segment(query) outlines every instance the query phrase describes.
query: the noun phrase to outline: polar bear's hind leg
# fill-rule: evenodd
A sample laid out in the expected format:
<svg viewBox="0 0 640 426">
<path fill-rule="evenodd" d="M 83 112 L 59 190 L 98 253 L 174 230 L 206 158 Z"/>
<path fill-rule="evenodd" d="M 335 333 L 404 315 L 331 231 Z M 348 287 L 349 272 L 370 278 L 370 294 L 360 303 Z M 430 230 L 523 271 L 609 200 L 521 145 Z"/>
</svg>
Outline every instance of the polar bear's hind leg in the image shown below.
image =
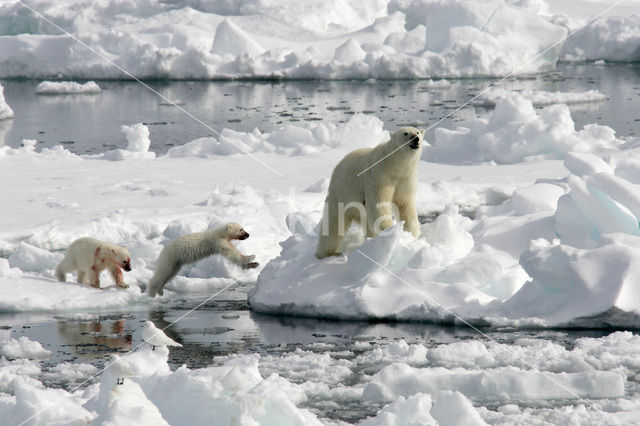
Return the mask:
<svg viewBox="0 0 640 426">
<path fill-rule="evenodd" d="M 320 233 L 319 240 L 316 252 L 316 257 L 320 259 L 338 254 L 338 249 L 342 239 L 342 236 L 339 229 L 339 214 L 337 202 L 328 199 L 327 198 L 324 217 L 328 219 L 323 221 L 320 228 Z"/>
<path fill-rule="evenodd" d="M 177 275 L 183 265 L 179 262 L 165 263 L 162 258 L 158 260 L 158 268 L 154 274 L 148 285 L 147 293 L 150 297 L 154 297 L 156 294 L 163 295 L 163 289 L 165 285 Z"/>
</svg>

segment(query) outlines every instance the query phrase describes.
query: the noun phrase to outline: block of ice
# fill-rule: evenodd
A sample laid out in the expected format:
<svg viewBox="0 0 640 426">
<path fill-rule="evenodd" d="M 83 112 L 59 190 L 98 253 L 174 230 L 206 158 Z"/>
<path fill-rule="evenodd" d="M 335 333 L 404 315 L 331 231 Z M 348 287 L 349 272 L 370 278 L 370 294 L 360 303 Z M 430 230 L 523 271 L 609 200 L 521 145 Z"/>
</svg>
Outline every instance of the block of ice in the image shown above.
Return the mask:
<svg viewBox="0 0 640 426">
<path fill-rule="evenodd" d="M 459 392 L 473 401 L 521 401 L 555 399 L 564 398 L 568 399 L 597 398 L 616 398 L 624 395 L 624 377 L 614 372 L 602 371 L 591 371 L 575 373 L 553 373 L 533 371 L 489 370 L 473 370 L 434 368 L 415 368 L 403 363 L 390 364 L 374 375 L 371 381 L 363 390 L 363 398 L 372 401 L 394 401 L 400 395 L 406 397 L 422 392 L 432 394 L 442 391 Z"/>
<path fill-rule="evenodd" d="M 546 318 L 550 323 L 567 324 L 574 320 L 586 318 L 617 309 L 638 315 L 640 311 L 637 301 L 640 300 L 640 291 L 634 281 L 639 271 L 640 251 L 640 237 L 623 234 L 609 234 L 600 241 L 601 246 L 593 249 L 582 249 L 560 244 L 551 244 L 540 240 L 533 243 L 520 257 L 520 264 L 532 278 L 512 297 L 505 302 L 502 311 L 505 316 L 520 317 L 524 309 L 530 317 Z M 594 319 L 593 324 L 599 324 Z"/>
<path fill-rule="evenodd" d="M 0 83 L 0 120 L 8 119 L 13 117 L 13 111 L 10 106 L 6 103 L 6 101 L 4 97 L 4 88 Z"/>
<path fill-rule="evenodd" d="M 81 94 L 93 94 L 100 93 L 101 89 L 98 84 L 93 81 L 89 81 L 84 84 L 72 81 L 44 81 L 36 86 L 35 91 L 36 94 L 47 95 Z"/>
</svg>

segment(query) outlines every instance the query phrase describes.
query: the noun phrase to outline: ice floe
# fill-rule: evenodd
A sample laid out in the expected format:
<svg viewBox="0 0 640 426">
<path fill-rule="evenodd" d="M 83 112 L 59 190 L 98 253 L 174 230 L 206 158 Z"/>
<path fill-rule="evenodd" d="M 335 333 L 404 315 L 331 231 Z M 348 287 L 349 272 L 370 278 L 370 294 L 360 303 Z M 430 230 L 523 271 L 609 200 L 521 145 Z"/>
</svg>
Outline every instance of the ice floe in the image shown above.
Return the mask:
<svg viewBox="0 0 640 426">
<path fill-rule="evenodd" d="M 9 119 L 9 118 L 13 118 L 13 111 L 10 106 L 6 103 L 6 101 L 4 97 L 4 88 L 0 83 L 0 120 Z"/>
<path fill-rule="evenodd" d="M 93 94 L 100 93 L 101 89 L 99 85 L 93 81 L 89 81 L 83 84 L 72 81 L 44 81 L 36 86 L 35 93 L 43 95 L 53 95 L 76 94 Z"/>
</svg>

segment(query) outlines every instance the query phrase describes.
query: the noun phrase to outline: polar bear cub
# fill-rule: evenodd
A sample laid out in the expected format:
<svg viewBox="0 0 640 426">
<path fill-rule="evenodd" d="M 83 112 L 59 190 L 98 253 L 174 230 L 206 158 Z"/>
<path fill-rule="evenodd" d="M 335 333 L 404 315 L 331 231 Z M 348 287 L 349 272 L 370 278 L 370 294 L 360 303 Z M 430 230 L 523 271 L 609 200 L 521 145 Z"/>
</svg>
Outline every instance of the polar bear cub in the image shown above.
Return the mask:
<svg viewBox="0 0 640 426">
<path fill-rule="evenodd" d="M 60 281 L 65 281 L 67 273 L 77 271 L 77 282 L 91 285 L 96 288 L 100 288 L 100 283 L 99 276 L 104 269 L 108 269 L 117 286 L 121 288 L 129 288 L 123 279 L 122 268 L 126 271 L 131 271 L 131 261 L 129 252 L 125 246 L 118 246 L 91 238 L 86 237 L 75 240 L 68 248 L 64 258 L 56 268 L 55 273 L 56 278 Z"/>
<path fill-rule="evenodd" d="M 389 140 L 375 147 L 355 150 L 345 156 L 335 167 L 332 174 L 325 203 L 323 218 L 316 256 L 321 259 L 325 257 L 339 254 L 339 245 L 352 222 L 359 223 L 369 238 L 393 225 L 393 219 L 404 222 L 404 229 L 419 237 L 419 223 L 415 206 L 415 197 L 417 186 L 417 165 L 421 155 L 424 132 L 413 127 L 404 127 L 394 132 Z"/>
<path fill-rule="evenodd" d="M 153 298 L 156 294 L 163 295 L 163 288 L 171 279 L 175 277 L 183 265 L 190 264 L 215 254 L 220 254 L 246 269 L 258 267 L 260 263 L 254 262 L 255 255 L 243 255 L 231 244 L 231 240 L 245 240 L 250 236 L 239 224 L 232 222 L 203 232 L 184 235 L 171 242 L 162 250 L 157 261 L 156 270 L 147 287 L 147 294 Z"/>
</svg>

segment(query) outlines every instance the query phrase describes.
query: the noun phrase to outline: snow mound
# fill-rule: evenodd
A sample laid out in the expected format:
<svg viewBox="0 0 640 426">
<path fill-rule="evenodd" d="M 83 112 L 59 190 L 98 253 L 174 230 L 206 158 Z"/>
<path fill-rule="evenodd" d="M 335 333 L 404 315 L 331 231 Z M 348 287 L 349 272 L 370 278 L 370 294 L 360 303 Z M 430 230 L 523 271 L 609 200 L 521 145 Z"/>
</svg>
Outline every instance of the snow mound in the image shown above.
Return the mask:
<svg viewBox="0 0 640 426">
<path fill-rule="evenodd" d="M 431 161 L 438 161 L 461 164 L 482 161 L 494 161 L 500 163 L 512 163 L 525 160 L 530 157 L 563 158 L 569 151 L 584 152 L 608 152 L 623 144 L 621 140 L 616 139 L 613 129 L 595 124 L 585 125 L 582 130 L 576 131 L 568 107 L 563 104 L 549 106 L 536 113 L 530 101 L 517 94 L 511 94 L 497 100 L 495 110 L 486 118 L 477 118 L 468 123 L 468 127 L 460 127 L 453 130 L 438 127 L 435 131 L 435 139 L 432 147 L 426 147 L 423 155 Z"/>
<path fill-rule="evenodd" d="M 389 133 L 383 129 L 383 122 L 376 117 L 363 114 L 355 114 L 345 123 L 337 126 L 331 123 L 315 124 L 305 127 L 294 126 L 290 125 L 284 126 L 270 133 L 262 133 L 256 129 L 252 132 L 242 132 L 226 129 L 222 131 L 219 138 L 208 137 L 196 139 L 186 144 L 172 148 L 167 152 L 167 156 L 172 158 L 189 157 L 211 158 L 217 156 L 236 155 L 261 152 L 288 155 L 299 155 L 310 154 L 340 147 L 351 149 L 374 145 L 389 139 Z"/>
<path fill-rule="evenodd" d="M 39 342 L 30 340 L 27 336 L 22 336 L 17 339 L 12 338 L 4 341 L 0 341 L 0 356 L 10 359 L 25 358 L 39 360 L 49 358 L 51 355 L 51 351 L 44 349 Z"/>
<path fill-rule="evenodd" d="M 590 327 L 637 326 L 640 322 L 640 295 L 634 283 L 640 261 L 640 191 L 637 186 L 614 174 L 608 164 L 594 154 L 569 153 L 564 165 L 571 173 L 565 180 L 542 182 L 518 188 L 503 205 L 479 208 L 473 222 L 461 216 L 454 205 L 444 210 L 434 222 L 421 225 L 420 237 L 415 239 L 398 224 L 373 238 L 364 240 L 355 230 L 345 236 L 344 255 L 318 260 L 314 255 L 317 237 L 314 227 L 318 216 L 298 213 L 286 221 L 293 235 L 283 242 L 281 255 L 265 266 L 249 296 L 250 308 L 260 312 L 345 319 L 381 319 L 522 326 L 583 326 Z"/>
<path fill-rule="evenodd" d="M 233 56 L 246 54 L 251 56 L 255 56 L 264 52 L 264 48 L 258 44 L 255 40 L 239 27 L 228 19 L 225 19 L 217 26 L 211 51 L 216 54 L 221 55 L 233 55 Z"/>
<path fill-rule="evenodd" d="M 473 406 L 472 402 L 461 393 L 456 391 L 444 391 L 435 393 L 433 397 L 427 393 L 419 392 L 406 397 L 399 395 L 395 401 L 385 406 L 375 417 L 367 419 L 358 425 L 362 426 L 387 425 L 435 424 L 445 426 L 464 425 L 475 426 L 487 425 Z"/>
<path fill-rule="evenodd" d="M 447 285 L 434 279 L 448 266 L 466 255 L 473 245 L 473 239 L 464 228 L 465 218 L 458 215 L 457 208 L 451 207 L 433 223 L 422 225 L 420 239 L 415 239 L 398 224 L 375 237 L 362 243 L 357 234 L 346 235 L 352 250 L 347 255 L 319 260 L 314 255 L 317 237 L 310 224 L 293 228 L 297 232 L 282 244 L 283 250 L 280 256 L 269 263 L 260 274 L 255 288 L 249 294 L 249 302 L 252 309 L 262 312 L 348 319 L 381 318 L 410 319 L 431 318 L 435 320 L 451 320 L 451 313 L 442 307 L 453 304 L 459 298 L 463 300 L 475 298 L 485 303 L 494 299 L 465 284 Z M 425 297 L 416 302 L 415 291 Z M 412 283 L 405 286 L 398 281 Z M 298 216 L 298 222 L 305 219 Z"/>
<path fill-rule="evenodd" d="M 349 63 L 362 60 L 366 57 L 366 52 L 362 49 L 360 45 L 355 39 L 350 39 L 336 49 L 334 55 L 333 60 L 344 63 Z"/>
<path fill-rule="evenodd" d="M 500 88 L 493 88 L 481 94 L 477 99 L 472 102 L 475 105 L 493 106 L 497 104 L 499 100 L 511 98 L 514 93 L 529 101 L 535 106 L 545 106 L 555 104 L 571 104 L 603 101 L 607 99 L 605 95 L 596 90 L 591 90 L 584 92 L 553 92 L 527 89 L 516 92 Z"/>
<path fill-rule="evenodd" d="M 0 86 L 0 120 L 8 119 L 13 117 L 13 111 L 10 106 L 6 103 L 4 96 L 4 88 L 1 83 Z"/>
<path fill-rule="evenodd" d="M 54 82 L 52 81 L 44 81 L 36 86 L 35 91 L 36 94 L 47 95 L 81 94 L 96 94 L 102 91 L 98 84 L 93 81 L 89 81 L 83 84 L 77 82 L 69 81 Z"/>
<path fill-rule="evenodd" d="M 147 126 L 141 123 L 137 123 L 137 124 L 130 126 L 123 125 L 121 129 L 125 133 L 128 143 L 127 148 L 123 150 L 122 149 L 118 149 L 106 152 L 101 156 L 103 158 L 115 161 L 119 161 L 127 159 L 152 159 L 156 157 L 155 153 L 148 151 L 151 143 L 149 136 L 149 131 Z"/>
<path fill-rule="evenodd" d="M 640 16 L 636 13 L 629 16 L 615 16 L 597 20 L 589 25 L 583 30 L 576 33 L 566 40 L 561 59 L 578 61 L 593 60 L 602 60 L 616 62 L 637 62 L 640 58 L 640 26 L 637 20 Z"/>
</svg>

